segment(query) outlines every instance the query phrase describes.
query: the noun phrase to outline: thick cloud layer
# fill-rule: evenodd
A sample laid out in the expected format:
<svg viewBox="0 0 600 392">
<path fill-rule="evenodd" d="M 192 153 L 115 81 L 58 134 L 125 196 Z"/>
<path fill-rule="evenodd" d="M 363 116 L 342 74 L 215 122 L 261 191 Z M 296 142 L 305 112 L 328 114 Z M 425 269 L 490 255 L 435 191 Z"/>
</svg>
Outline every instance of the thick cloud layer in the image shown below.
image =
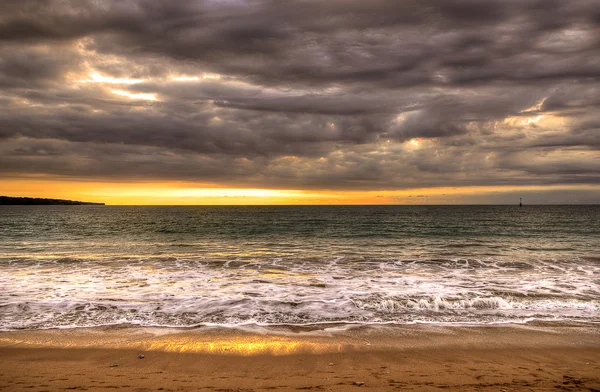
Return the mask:
<svg viewBox="0 0 600 392">
<path fill-rule="evenodd" d="M 23 0 L 0 3 L 0 177 L 40 174 L 78 178 L 153 180 L 184 180 L 257 187 L 355 189 L 397 189 L 428 186 L 600 184 L 600 8 L 597 1 L 507 0 L 408 0 L 315 0 L 97 1 Z"/>
</svg>

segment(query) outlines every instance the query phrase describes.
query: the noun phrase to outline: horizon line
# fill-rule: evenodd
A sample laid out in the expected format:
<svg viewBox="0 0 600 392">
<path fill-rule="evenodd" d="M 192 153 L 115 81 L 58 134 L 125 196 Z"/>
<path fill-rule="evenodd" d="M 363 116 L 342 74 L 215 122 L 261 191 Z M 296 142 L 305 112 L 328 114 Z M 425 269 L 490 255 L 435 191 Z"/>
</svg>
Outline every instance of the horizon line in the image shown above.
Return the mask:
<svg viewBox="0 0 600 392">
<path fill-rule="evenodd" d="M 5 207 L 16 206 L 71 206 L 80 207 L 84 206 L 93 207 L 162 207 L 249 207 L 288 207 L 309 206 L 314 207 L 349 206 L 412 206 L 416 207 L 429 206 L 514 206 L 519 207 L 519 203 L 487 204 L 488 203 L 447 204 L 360 204 L 108 204 L 104 203 L 104 205 L 83 204 L 81 205 L 23 205 L 16 204 L 10 205 L 0 205 Z M 600 203 L 539 203 L 525 204 L 524 202 L 523 207 L 528 206 L 600 206 Z M 103 203 L 101 202 L 89 202 L 92 203 Z"/>
</svg>

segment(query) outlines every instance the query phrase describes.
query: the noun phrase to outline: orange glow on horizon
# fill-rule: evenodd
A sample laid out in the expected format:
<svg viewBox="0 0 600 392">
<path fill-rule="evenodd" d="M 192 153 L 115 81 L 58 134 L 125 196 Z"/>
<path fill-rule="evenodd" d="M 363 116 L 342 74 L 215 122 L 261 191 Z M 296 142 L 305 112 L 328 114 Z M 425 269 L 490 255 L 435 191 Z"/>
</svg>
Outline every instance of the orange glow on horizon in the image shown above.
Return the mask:
<svg viewBox="0 0 600 392">
<path fill-rule="evenodd" d="M 462 204 L 465 200 L 455 198 L 461 196 L 473 196 L 509 192 L 523 192 L 553 190 L 600 190 L 600 185 L 560 186 L 503 186 L 499 187 L 487 186 L 420 188 L 397 190 L 308 190 L 223 187 L 213 184 L 203 184 L 187 182 L 149 182 L 129 183 L 82 181 L 31 178 L 25 179 L 3 180 L 0 184 L 0 195 L 9 196 L 65 199 L 92 202 L 102 202 L 108 205 L 263 205 L 364 204 Z"/>
</svg>

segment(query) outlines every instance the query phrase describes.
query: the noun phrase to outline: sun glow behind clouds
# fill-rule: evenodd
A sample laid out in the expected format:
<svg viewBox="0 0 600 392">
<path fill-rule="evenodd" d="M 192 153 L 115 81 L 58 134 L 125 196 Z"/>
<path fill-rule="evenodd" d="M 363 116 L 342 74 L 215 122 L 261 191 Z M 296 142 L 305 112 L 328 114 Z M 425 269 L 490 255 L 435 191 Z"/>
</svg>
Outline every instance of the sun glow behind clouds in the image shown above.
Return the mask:
<svg viewBox="0 0 600 392">
<path fill-rule="evenodd" d="M 544 98 L 540 100 L 534 105 L 519 112 L 522 113 L 535 112 L 541 110 L 542 107 L 546 99 L 547 98 Z"/>
<path fill-rule="evenodd" d="M 131 93 L 126 91 L 120 90 L 112 90 L 111 92 L 118 95 L 125 96 L 131 99 L 138 100 L 147 100 L 156 101 L 158 100 L 155 94 L 151 93 Z"/>
<path fill-rule="evenodd" d="M 544 116 L 540 115 L 536 116 L 538 117 L 532 118 L 528 118 L 526 119 L 521 121 L 521 124 L 526 125 L 533 123 L 536 123 L 541 120 Z"/>
<path fill-rule="evenodd" d="M 187 76 L 179 76 L 175 77 L 175 76 L 171 78 L 173 81 L 196 81 L 200 80 L 200 78 L 196 76 L 191 76 L 193 77 Z"/>
<path fill-rule="evenodd" d="M 84 79 L 79 82 L 86 83 L 99 83 L 120 84 L 135 84 L 140 83 L 144 81 L 143 79 L 117 78 L 108 77 L 102 75 L 97 72 L 93 72 L 89 74 L 90 79 Z"/>
<path fill-rule="evenodd" d="M 184 75 L 176 76 L 171 76 L 171 80 L 176 81 L 198 81 L 202 79 L 210 79 L 217 80 L 221 78 L 222 77 L 218 74 L 205 73 L 201 76 L 203 77 L 193 76 L 188 76 Z"/>
</svg>

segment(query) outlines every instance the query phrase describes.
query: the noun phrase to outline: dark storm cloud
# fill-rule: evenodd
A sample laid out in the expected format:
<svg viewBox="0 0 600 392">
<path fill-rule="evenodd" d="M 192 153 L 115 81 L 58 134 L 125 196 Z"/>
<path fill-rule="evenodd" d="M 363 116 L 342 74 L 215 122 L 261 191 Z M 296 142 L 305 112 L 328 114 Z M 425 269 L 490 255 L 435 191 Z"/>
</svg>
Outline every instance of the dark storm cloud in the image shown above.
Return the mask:
<svg viewBox="0 0 600 392">
<path fill-rule="evenodd" d="M 52 84 L 62 81 L 66 72 L 76 69 L 80 60 L 76 54 L 64 48 L 61 44 L 53 48 L 23 47 L 17 44 L 7 45 L 0 44 L 0 88 L 13 88 L 20 87 L 29 89 L 33 87 L 42 88 L 46 84 Z"/>
<path fill-rule="evenodd" d="M 325 2 L 316 0 L 296 2 L 268 1 L 223 2 L 219 1 L 127 1 L 123 2 L 35 1 L 4 6 L 0 23 L 0 39 L 39 41 L 95 37 L 90 47 L 102 53 L 118 53 L 129 56 L 149 54 L 199 62 L 214 71 L 251 77 L 266 83 L 314 83 L 353 82 L 384 83 L 395 87 L 413 84 L 437 83 L 430 71 L 448 67 L 449 83 L 484 82 L 492 80 L 522 80 L 571 77 L 598 77 L 597 61 L 564 61 L 564 54 L 572 51 L 575 42 L 578 51 L 591 53 L 598 48 L 598 38 L 572 39 L 562 33 L 565 28 L 583 25 L 592 32 L 598 28 L 596 4 L 592 1 L 563 2 L 542 0 L 494 1 L 369 1 L 336 0 Z"/>
<path fill-rule="evenodd" d="M 390 137 L 403 141 L 414 138 L 427 138 L 446 137 L 464 134 L 468 132 L 464 124 L 459 123 L 443 117 L 432 111 L 420 111 L 422 112 L 409 113 L 399 126 L 389 132 Z"/>
<path fill-rule="evenodd" d="M 600 8 L 595 1 L 512 0 L 316 1 L 243 0 L 169 1 L 37 1 L 0 2 L 0 141 L 2 148 L 0 171 L 6 176 L 21 173 L 114 178 L 179 179 L 242 183 L 252 186 L 281 186 L 362 189 L 390 189 L 414 186 L 598 183 L 600 83 Z"/>
</svg>

